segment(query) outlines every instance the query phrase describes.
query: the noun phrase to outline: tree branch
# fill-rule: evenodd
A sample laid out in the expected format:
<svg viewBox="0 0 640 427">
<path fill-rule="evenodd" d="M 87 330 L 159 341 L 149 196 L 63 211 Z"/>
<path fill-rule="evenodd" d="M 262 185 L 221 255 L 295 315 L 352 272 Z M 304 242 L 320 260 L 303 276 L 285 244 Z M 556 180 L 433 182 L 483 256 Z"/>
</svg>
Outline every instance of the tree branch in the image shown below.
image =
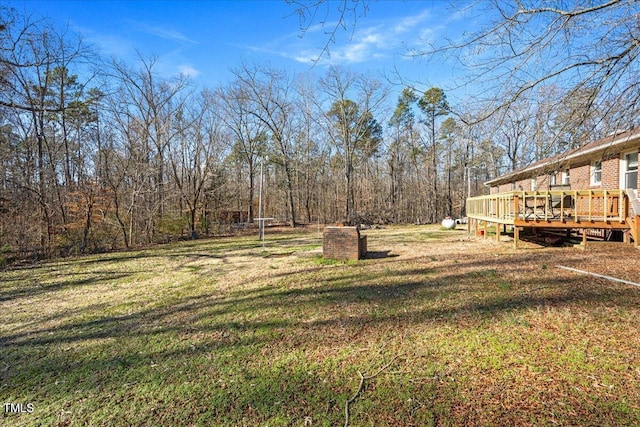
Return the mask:
<svg viewBox="0 0 640 427">
<path fill-rule="evenodd" d="M 350 404 L 354 402 L 357 399 L 363 388 L 366 380 L 372 379 L 376 377 L 390 367 L 400 355 L 396 355 L 386 364 L 382 367 L 375 373 L 366 377 L 362 372 L 358 371 L 358 373 L 360 380 L 358 388 L 352 397 L 345 401 L 345 420 L 344 427 L 348 427 L 350 419 L 350 415 L 349 408 Z"/>
</svg>

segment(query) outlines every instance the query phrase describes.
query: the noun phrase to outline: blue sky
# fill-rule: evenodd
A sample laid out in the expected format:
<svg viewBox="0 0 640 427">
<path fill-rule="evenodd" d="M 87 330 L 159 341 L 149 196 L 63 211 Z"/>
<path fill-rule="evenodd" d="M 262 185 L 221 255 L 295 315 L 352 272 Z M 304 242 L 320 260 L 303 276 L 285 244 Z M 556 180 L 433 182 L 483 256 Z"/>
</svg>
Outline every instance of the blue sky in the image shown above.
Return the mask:
<svg viewBox="0 0 640 427">
<path fill-rule="evenodd" d="M 7 3 L 18 10 L 49 18 L 59 27 L 69 26 L 72 31 L 81 33 L 85 40 L 96 46 L 102 54 L 133 63 L 139 53 L 146 58 L 154 55 L 157 59 L 158 71 L 168 76 L 181 72 L 190 75 L 196 83 L 209 87 L 223 84 L 232 77 L 229 69 L 245 61 L 265 62 L 297 72 L 312 70 L 320 75 L 328 64 L 339 64 L 355 71 L 386 75 L 396 80 L 395 69 L 399 70 L 403 78 L 413 82 L 422 82 L 425 88 L 434 85 L 446 87 L 452 73 L 447 64 L 433 65 L 407 59 L 407 51 L 424 45 L 425 41 L 442 39 L 463 30 L 469 30 L 470 21 L 451 9 L 450 3 L 444 0 L 418 1 L 371 1 L 365 15 L 359 8 L 355 27 L 337 31 L 335 43 L 329 43 L 330 56 L 324 55 L 314 64 L 329 39 L 327 32 L 334 28 L 338 2 L 329 2 L 319 8 L 316 20 L 303 34 L 294 6 L 287 5 L 284 0 L 273 1 L 60 1 L 12 0 Z M 325 5 L 331 6 L 327 17 Z"/>
</svg>

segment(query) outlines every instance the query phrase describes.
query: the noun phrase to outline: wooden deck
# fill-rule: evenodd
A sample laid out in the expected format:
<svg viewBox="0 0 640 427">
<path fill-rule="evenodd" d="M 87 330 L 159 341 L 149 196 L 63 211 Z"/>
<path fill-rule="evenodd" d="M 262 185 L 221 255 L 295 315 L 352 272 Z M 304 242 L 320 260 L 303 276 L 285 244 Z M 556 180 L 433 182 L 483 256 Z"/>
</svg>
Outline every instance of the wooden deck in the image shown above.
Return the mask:
<svg viewBox="0 0 640 427">
<path fill-rule="evenodd" d="M 489 224 L 513 226 L 514 240 L 517 247 L 519 231 L 524 228 L 563 229 L 567 230 L 576 229 L 582 230 L 583 241 L 586 245 L 587 230 L 593 229 L 608 230 L 622 230 L 625 242 L 633 243 L 637 248 L 640 236 L 640 213 L 633 210 L 631 201 L 625 190 L 554 190 L 550 191 L 535 191 L 531 192 L 517 191 L 469 198 L 466 205 L 469 231 L 479 232 L 481 226 L 485 227 Z M 500 227 L 496 227 L 498 239 L 500 236 Z"/>
</svg>

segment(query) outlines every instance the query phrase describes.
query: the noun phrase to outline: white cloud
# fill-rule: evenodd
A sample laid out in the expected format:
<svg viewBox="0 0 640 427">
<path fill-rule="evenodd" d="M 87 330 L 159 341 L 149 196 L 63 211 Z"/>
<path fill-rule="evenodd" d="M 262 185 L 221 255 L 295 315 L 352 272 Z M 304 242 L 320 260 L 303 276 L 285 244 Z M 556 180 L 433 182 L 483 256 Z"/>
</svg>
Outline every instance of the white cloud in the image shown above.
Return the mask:
<svg viewBox="0 0 640 427">
<path fill-rule="evenodd" d="M 193 78 L 199 77 L 198 76 L 202 73 L 196 69 L 192 66 L 187 64 L 182 64 L 184 65 L 179 65 L 178 68 L 179 72 L 184 75 Z"/>
<path fill-rule="evenodd" d="M 135 49 L 129 40 L 116 35 L 104 34 L 99 35 L 93 35 L 87 40 L 91 43 L 97 46 L 100 50 L 103 53 L 110 57 L 112 56 L 121 58 L 124 57 L 128 57 L 135 53 Z"/>
<path fill-rule="evenodd" d="M 152 25 L 144 23 L 138 22 L 132 22 L 137 27 L 139 31 L 167 40 L 172 41 L 179 43 L 186 44 L 199 44 L 198 42 L 188 37 L 182 33 L 174 29 L 162 26 Z"/>
<path fill-rule="evenodd" d="M 307 64 L 313 64 L 317 63 L 319 59 L 318 54 L 316 51 L 311 52 L 307 51 L 305 52 L 301 52 L 297 55 L 291 57 L 291 58 L 300 63 Z"/>
<path fill-rule="evenodd" d="M 425 21 L 429 18 L 431 14 L 429 10 L 427 9 L 417 15 L 406 17 L 404 18 L 395 26 L 394 31 L 397 35 L 398 34 L 404 33 L 414 29 L 418 25 Z"/>
<path fill-rule="evenodd" d="M 118 34 L 101 32 L 95 30 L 89 27 L 74 25 L 72 29 L 83 36 L 84 41 L 97 48 L 99 52 L 107 57 L 114 57 L 123 59 L 134 57 L 136 53 L 136 49 L 129 39 Z"/>
<path fill-rule="evenodd" d="M 323 53 L 321 48 L 311 50 L 307 47 L 303 48 L 292 54 L 285 54 L 287 49 L 281 49 L 282 55 L 292 58 L 301 63 L 342 64 L 352 64 L 363 63 L 374 59 L 387 58 L 402 50 L 406 50 L 407 45 L 411 45 L 416 42 L 424 31 L 434 31 L 426 25 L 433 14 L 427 9 L 417 14 L 388 20 L 384 22 L 377 21 L 374 25 L 356 27 L 355 31 L 347 42 L 342 42 L 338 39 L 334 44 L 325 40 L 324 44 L 328 51 L 319 61 L 317 57 Z M 326 33 L 319 35 L 319 41 L 327 38 Z M 305 37 L 314 40 L 307 32 L 301 40 L 305 41 Z M 291 46 L 289 50 L 296 51 L 296 46 Z M 313 31 L 317 31 L 316 26 Z"/>
<path fill-rule="evenodd" d="M 442 16 L 435 17 L 432 9 L 425 9 L 411 15 L 379 19 L 372 21 L 359 21 L 352 31 L 339 28 L 333 40 L 331 33 L 337 23 L 314 24 L 302 32 L 291 33 L 283 37 L 266 42 L 261 45 L 241 48 L 257 52 L 261 52 L 290 59 L 302 64 L 316 65 L 351 64 L 362 64 L 370 61 L 397 56 L 404 56 L 413 49 L 424 44 L 425 39 L 436 37 L 444 28 L 440 22 L 448 17 Z"/>
</svg>

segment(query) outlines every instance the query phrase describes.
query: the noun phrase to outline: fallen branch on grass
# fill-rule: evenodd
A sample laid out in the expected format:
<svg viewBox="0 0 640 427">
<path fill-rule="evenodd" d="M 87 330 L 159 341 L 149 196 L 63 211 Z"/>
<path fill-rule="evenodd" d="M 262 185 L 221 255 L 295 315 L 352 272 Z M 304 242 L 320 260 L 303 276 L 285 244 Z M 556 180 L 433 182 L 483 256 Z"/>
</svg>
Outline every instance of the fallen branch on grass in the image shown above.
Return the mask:
<svg viewBox="0 0 640 427">
<path fill-rule="evenodd" d="M 362 372 L 358 371 L 358 375 L 360 376 L 360 382 L 357 390 L 352 397 L 346 400 L 345 405 L 345 420 L 344 427 L 348 427 L 350 418 L 349 405 L 355 401 L 361 392 L 364 386 L 366 380 L 369 380 L 374 378 L 387 369 L 399 356 L 397 355 L 375 373 L 375 374 L 368 376 L 363 375 Z"/>
</svg>

